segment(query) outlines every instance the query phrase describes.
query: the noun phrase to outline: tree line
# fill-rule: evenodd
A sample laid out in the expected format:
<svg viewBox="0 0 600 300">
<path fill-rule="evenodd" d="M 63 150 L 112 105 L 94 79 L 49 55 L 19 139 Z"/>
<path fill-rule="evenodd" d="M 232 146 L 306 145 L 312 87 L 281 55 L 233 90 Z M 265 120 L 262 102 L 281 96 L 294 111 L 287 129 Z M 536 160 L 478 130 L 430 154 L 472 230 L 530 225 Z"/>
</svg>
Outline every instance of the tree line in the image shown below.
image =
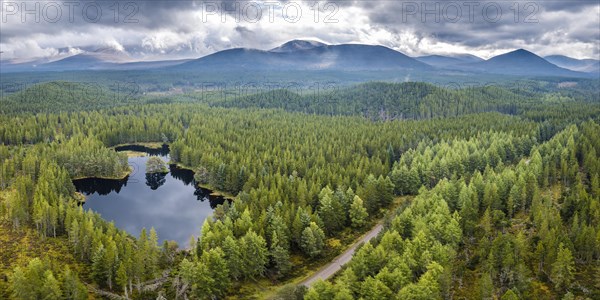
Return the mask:
<svg viewBox="0 0 600 300">
<path fill-rule="evenodd" d="M 92 269 L 92 279 L 97 287 L 132 297 L 143 296 L 142 284 L 169 269 L 175 281 L 166 292 L 168 297 L 195 296 L 199 298 L 222 297 L 240 282 L 264 277 L 285 279 L 295 265 L 293 255 L 310 261 L 321 258 L 330 248 L 328 242 L 349 227 L 355 234 L 382 215 L 397 195 L 419 195 L 390 223 L 386 245 L 375 244 L 361 248 L 357 255 L 367 261 L 341 278 L 356 276 L 356 282 L 340 294 L 369 297 L 360 290 L 383 297 L 419 295 L 438 297 L 455 290 L 454 262 L 464 262 L 473 269 L 458 274 L 484 274 L 481 286 L 490 281 L 503 283 L 491 289 L 496 293 L 508 293 L 505 286 L 513 286 L 515 273 L 502 273 L 502 250 L 490 250 L 497 235 L 510 233 L 509 221 L 527 214 L 535 207 L 549 209 L 538 219 L 549 221 L 553 200 L 568 208 L 558 220 L 577 224 L 573 241 L 586 246 L 597 231 L 591 199 L 587 209 L 580 196 L 597 197 L 598 174 L 596 124 L 592 121 L 578 127 L 568 125 L 587 118 L 587 104 L 572 105 L 581 112 L 580 116 L 555 113 L 552 106 L 546 107 L 543 119 L 492 113 L 438 119 L 373 121 L 359 116 L 325 116 L 274 110 L 209 107 L 203 104 L 151 104 L 107 108 L 101 110 L 0 116 L 1 158 L 0 186 L 9 196 L 0 206 L 1 216 L 17 230 L 27 225 L 37 229 L 41 238 L 68 237 L 71 251 Z M 70 179 L 88 176 L 118 176 L 127 171 L 126 158 L 107 147 L 128 143 L 160 141 L 170 143 L 172 161 L 195 171 L 197 182 L 236 196 L 235 201 L 222 205 L 205 223 L 198 239 L 193 239 L 190 255 L 174 255 L 174 244 L 157 245 L 157 233 L 143 231 L 137 240 L 93 213 L 82 211 Z M 565 240 L 560 251 L 551 253 L 535 282 L 552 283 L 543 274 L 550 274 L 559 252 L 569 262 L 567 249 L 574 258 L 598 256 L 594 249 L 581 252 Z M 569 197 L 542 201 L 541 187 L 560 186 Z M 343 289 L 337 283 L 320 291 L 318 284 L 307 296 Z M 497 249 L 517 243 L 509 236 L 497 243 Z M 538 288 L 510 289 L 520 296 Z M 497 268 L 481 273 L 483 261 Z M 536 237 L 526 236 L 530 246 L 539 244 Z M 543 251 L 556 244 L 549 240 Z M 503 268 L 518 267 L 520 261 Z M 573 142 L 560 140 L 571 135 Z M 51 270 L 57 277 L 63 270 Z"/>
<path fill-rule="evenodd" d="M 349 265 L 333 283 L 319 282 L 305 294 L 305 299 L 359 298 L 370 299 L 438 299 L 456 297 L 495 299 L 546 298 L 556 296 L 574 299 L 575 295 L 596 298 L 599 292 L 594 281 L 599 279 L 597 260 L 600 256 L 598 233 L 600 222 L 598 176 L 600 172 L 597 152 L 600 146 L 598 122 L 587 122 L 578 126 L 570 126 L 546 143 L 533 147 L 529 155 L 510 165 L 489 166 L 482 172 L 475 170 L 473 175 L 443 179 L 430 189 L 422 188 L 412 202 L 387 224 L 386 229 L 373 243 L 367 243 L 358 250 Z"/>
</svg>

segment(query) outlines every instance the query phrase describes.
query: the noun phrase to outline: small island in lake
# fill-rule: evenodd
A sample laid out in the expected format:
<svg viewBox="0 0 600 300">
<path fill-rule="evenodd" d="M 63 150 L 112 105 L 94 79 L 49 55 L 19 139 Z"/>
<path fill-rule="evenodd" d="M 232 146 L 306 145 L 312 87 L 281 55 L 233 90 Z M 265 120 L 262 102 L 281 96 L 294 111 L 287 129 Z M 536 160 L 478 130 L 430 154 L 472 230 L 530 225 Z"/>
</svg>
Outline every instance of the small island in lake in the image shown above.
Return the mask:
<svg viewBox="0 0 600 300">
<path fill-rule="evenodd" d="M 152 173 L 150 174 L 159 173 L 167 173 L 170 171 L 169 170 L 166 163 L 160 158 L 155 156 L 152 156 L 147 160 L 146 165 L 146 173 Z"/>
</svg>

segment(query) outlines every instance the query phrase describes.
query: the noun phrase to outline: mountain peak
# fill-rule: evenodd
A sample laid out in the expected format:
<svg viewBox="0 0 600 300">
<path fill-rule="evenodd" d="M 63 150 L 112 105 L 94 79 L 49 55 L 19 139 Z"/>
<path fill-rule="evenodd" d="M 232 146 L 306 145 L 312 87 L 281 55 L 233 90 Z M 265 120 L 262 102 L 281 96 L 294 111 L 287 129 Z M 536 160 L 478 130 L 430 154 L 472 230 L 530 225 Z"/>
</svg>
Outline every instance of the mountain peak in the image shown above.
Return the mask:
<svg viewBox="0 0 600 300">
<path fill-rule="evenodd" d="M 488 61 L 493 62 L 501 62 L 515 64 L 551 64 L 545 60 L 541 57 L 527 50 L 523 49 L 518 49 L 513 51 L 496 56 L 489 59 Z"/>
<path fill-rule="evenodd" d="M 534 53 L 524 49 L 521 48 L 516 50 L 505 53 L 492 58 L 491 59 L 501 58 L 505 57 L 516 58 L 520 57 L 523 58 L 535 58 L 544 59 Z"/>
<path fill-rule="evenodd" d="M 539 56 L 529 51 L 522 48 L 520 48 L 518 49 L 507 53 L 505 54 L 520 55 L 535 56 Z"/>
<path fill-rule="evenodd" d="M 280 52 L 278 53 L 287 52 L 292 52 L 297 51 L 308 50 L 319 47 L 327 46 L 327 44 L 318 41 L 312 40 L 305 40 L 295 39 L 297 40 L 292 40 L 280 46 L 270 50 L 270 52 Z"/>
<path fill-rule="evenodd" d="M 519 49 L 496 56 L 482 62 L 469 65 L 484 72 L 500 74 L 515 75 L 523 75 L 530 76 L 534 75 L 553 76 L 573 76 L 577 77 L 583 74 L 579 73 L 559 67 L 549 62 L 543 58 L 531 52 L 524 49 Z"/>
<path fill-rule="evenodd" d="M 89 52 L 95 53 L 108 54 L 119 54 L 117 55 L 127 54 L 127 53 L 124 49 L 120 49 L 115 47 L 109 46 L 105 46 L 107 47 L 100 47 Z"/>
<path fill-rule="evenodd" d="M 180 69 L 209 70 L 213 68 L 236 70 L 367 70 L 429 70 L 433 67 L 409 57 L 404 54 L 389 48 L 381 46 L 354 44 L 328 45 L 317 41 L 293 40 L 269 51 L 255 50 L 240 51 L 236 49 L 222 51 L 176 66 Z"/>
</svg>

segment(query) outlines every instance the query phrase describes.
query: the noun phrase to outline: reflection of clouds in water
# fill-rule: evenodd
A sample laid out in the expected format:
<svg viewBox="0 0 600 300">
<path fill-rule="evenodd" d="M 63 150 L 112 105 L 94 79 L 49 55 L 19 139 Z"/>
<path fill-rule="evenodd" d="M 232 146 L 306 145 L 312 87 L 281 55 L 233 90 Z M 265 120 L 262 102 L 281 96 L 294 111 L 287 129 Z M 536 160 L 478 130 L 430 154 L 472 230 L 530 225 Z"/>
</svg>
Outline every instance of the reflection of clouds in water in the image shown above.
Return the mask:
<svg viewBox="0 0 600 300">
<path fill-rule="evenodd" d="M 197 201 L 196 190 L 193 185 L 186 185 L 184 178 L 174 178 L 171 174 L 167 174 L 164 179 L 164 184 L 154 191 L 146 183 L 146 174 L 140 172 L 131 176 L 127 185 L 123 187 L 119 193 L 113 192 L 107 195 L 94 194 L 89 196 L 84 208 L 93 210 L 101 214 L 103 218 L 109 221 L 114 220 L 116 226 L 137 237 L 143 227 L 149 230 L 153 226 L 158 234 L 160 243 L 165 240 L 174 240 L 182 247 L 186 247 L 191 235 L 198 236 L 204 219 L 212 214 L 212 210 L 210 206 L 210 201 Z M 130 162 L 144 166 L 147 157 L 130 158 Z"/>
</svg>

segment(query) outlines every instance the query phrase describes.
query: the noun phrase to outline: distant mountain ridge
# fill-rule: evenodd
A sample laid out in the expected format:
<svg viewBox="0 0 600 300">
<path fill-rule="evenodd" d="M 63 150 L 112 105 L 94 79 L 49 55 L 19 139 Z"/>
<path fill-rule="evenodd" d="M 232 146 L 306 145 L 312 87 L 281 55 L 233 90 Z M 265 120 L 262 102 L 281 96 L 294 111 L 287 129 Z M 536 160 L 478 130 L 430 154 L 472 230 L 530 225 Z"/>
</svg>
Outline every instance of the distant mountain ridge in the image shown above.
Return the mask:
<svg viewBox="0 0 600 300">
<path fill-rule="evenodd" d="M 271 49 L 270 52 L 278 52 L 282 53 L 291 52 L 302 50 L 307 50 L 312 49 L 318 47 L 326 46 L 326 44 L 321 42 L 310 40 L 292 40 L 278 47 Z"/>
<path fill-rule="evenodd" d="M 518 49 L 513 51 L 496 56 L 484 61 L 463 65 L 464 69 L 488 73 L 511 75 L 536 76 L 576 76 L 574 77 L 584 76 L 585 74 L 562 68 L 555 65 L 549 62 L 543 58 L 529 51 L 522 49 Z"/>
<path fill-rule="evenodd" d="M 549 56 L 545 56 L 544 59 L 560 67 L 580 72 L 600 73 L 600 60 L 596 59 L 575 59 L 567 56 L 559 55 L 551 55 Z"/>
<path fill-rule="evenodd" d="M 328 45 L 318 42 L 295 40 L 268 51 L 253 49 L 240 48 L 221 51 L 180 65 L 173 68 L 184 70 L 195 70 L 210 71 L 213 67 L 222 70 L 411 70 L 426 71 L 434 69 L 428 65 L 395 50 L 382 46 L 377 46 L 357 44 Z"/>
<path fill-rule="evenodd" d="M 471 54 L 433 55 L 410 57 L 398 51 L 380 45 L 348 44 L 331 45 L 312 40 L 292 40 L 269 50 L 242 48 L 228 49 L 195 59 L 155 61 L 135 61 L 125 51 L 108 47 L 97 49 L 86 49 L 84 52 L 54 61 L 42 60 L 26 63 L 14 63 L 7 61 L 0 61 L 0 72 L 47 71 L 93 70 L 140 70 L 151 69 L 176 71 L 195 72 L 278 71 L 387 71 L 418 72 L 457 71 L 465 73 L 477 73 L 528 76 L 591 77 L 599 72 L 600 64 L 593 60 L 578 60 L 564 56 L 550 56 L 546 59 L 524 49 L 519 49 L 484 60 Z"/>
<path fill-rule="evenodd" d="M 416 57 L 416 59 L 420 61 L 428 64 L 435 67 L 444 68 L 458 65 L 467 63 L 471 63 L 480 62 L 484 60 L 479 57 L 473 55 L 467 54 L 461 55 L 454 55 L 450 56 L 440 55 L 431 55 Z"/>
</svg>

